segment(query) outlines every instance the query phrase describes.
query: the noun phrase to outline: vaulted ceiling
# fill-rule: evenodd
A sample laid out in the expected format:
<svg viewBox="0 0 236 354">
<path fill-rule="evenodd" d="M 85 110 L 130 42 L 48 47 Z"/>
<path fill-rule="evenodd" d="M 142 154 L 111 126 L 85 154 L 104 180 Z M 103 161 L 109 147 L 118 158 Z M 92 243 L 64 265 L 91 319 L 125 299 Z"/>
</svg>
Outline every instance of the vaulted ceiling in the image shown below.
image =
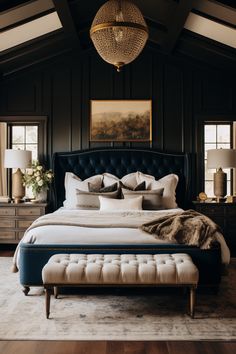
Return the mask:
<svg viewBox="0 0 236 354">
<path fill-rule="evenodd" d="M 35 0 L 31 1 L 19 0 L 1 0 L 0 5 L 0 70 L 3 75 L 73 49 L 84 51 L 92 48 L 92 43 L 89 37 L 89 29 L 96 12 L 106 0 Z M 173 54 L 180 56 L 186 56 L 232 70 L 236 70 L 236 0 L 217 1 L 209 0 L 132 0 L 139 7 L 145 18 L 149 29 L 149 38 L 148 45 L 167 55 Z"/>
</svg>

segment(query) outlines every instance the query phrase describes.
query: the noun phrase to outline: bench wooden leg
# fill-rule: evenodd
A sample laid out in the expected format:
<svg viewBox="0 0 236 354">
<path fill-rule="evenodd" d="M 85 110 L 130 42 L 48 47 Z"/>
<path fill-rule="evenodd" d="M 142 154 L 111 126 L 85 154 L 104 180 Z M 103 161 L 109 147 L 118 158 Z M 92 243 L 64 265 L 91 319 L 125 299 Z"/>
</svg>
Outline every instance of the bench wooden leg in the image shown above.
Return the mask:
<svg viewBox="0 0 236 354">
<path fill-rule="evenodd" d="M 49 318 L 50 310 L 50 303 L 51 295 L 53 292 L 52 288 L 47 288 L 46 286 L 45 296 L 46 312 L 46 316 L 47 320 Z"/>
<path fill-rule="evenodd" d="M 56 285 L 54 288 L 54 296 L 56 300 L 58 296 L 58 288 Z"/>
<path fill-rule="evenodd" d="M 195 287 L 194 285 L 190 287 L 190 314 L 191 318 L 194 318 L 195 305 L 196 297 L 196 285 Z"/>
</svg>

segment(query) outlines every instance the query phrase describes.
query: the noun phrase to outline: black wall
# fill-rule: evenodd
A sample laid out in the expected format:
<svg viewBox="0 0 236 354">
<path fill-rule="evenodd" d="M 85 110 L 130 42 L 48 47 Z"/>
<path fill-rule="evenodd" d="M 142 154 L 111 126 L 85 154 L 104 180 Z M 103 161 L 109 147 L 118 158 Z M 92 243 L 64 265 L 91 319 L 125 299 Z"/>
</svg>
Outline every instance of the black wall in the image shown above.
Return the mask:
<svg viewBox="0 0 236 354">
<path fill-rule="evenodd" d="M 222 70 L 211 67 L 186 58 L 166 57 L 151 48 L 146 48 L 135 62 L 124 68 L 123 72 L 117 73 L 112 66 L 102 61 L 93 49 L 86 52 L 72 52 L 20 71 L 7 75 L 2 79 L 0 87 L 0 116 L 19 115 L 44 115 L 48 117 L 48 130 L 47 148 L 49 159 L 54 151 L 67 151 L 111 144 L 89 144 L 90 99 L 152 99 L 153 105 L 153 139 L 152 146 L 160 150 L 175 152 L 193 152 L 193 173 L 194 177 L 193 181 L 194 193 L 201 191 L 201 178 L 200 159 L 201 155 L 200 138 L 200 122 L 206 120 L 236 120 L 236 78 L 227 70 Z M 128 147 L 135 144 L 128 143 Z"/>
</svg>

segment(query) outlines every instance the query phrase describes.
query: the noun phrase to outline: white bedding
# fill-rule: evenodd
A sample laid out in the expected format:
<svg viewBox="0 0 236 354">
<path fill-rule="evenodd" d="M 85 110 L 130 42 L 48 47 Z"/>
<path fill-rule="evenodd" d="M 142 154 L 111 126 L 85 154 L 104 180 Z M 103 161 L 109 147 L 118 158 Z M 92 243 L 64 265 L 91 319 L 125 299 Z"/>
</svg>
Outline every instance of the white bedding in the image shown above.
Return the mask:
<svg viewBox="0 0 236 354">
<path fill-rule="evenodd" d="M 47 226 L 42 226 L 32 229 L 25 233 L 25 235 L 21 241 L 21 243 L 41 244 L 71 244 L 69 245 L 78 244 L 82 245 L 95 244 L 123 244 L 127 245 L 148 244 L 154 244 L 169 243 L 166 241 L 158 240 L 151 235 L 137 228 L 102 228 L 84 227 L 60 225 L 49 225 Z M 173 209 L 153 211 L 129 211 L 130 215 L 145 218 L 156 218 L 157 216 L 170 214 L 184 211 L 179 208 L 177 209 Z M 228 264 L 230 259 L 230 253 L 228 248 L 222 235 L 219 232 L 216 236 L 221 245 L 222 257 L 222 263 Z M 64 208 L 61 208 L 53 213 L 62 216 L 72 212 Z M 122 211 L 110 212 L 111 218 L 119 217 Z M 78 220 L 80 215 L 85 211 L 82 210 L 72 210 L 78 214 Z M 15 255 L 17 258 L 16 262 L 18 267 L 19 261 L 19 252 L 16 251 Z M 99 211 L 90 210 L 90 213 L 99 213 Z M 85 213 L 89 213 L 87 209 Z"/>
</svg>

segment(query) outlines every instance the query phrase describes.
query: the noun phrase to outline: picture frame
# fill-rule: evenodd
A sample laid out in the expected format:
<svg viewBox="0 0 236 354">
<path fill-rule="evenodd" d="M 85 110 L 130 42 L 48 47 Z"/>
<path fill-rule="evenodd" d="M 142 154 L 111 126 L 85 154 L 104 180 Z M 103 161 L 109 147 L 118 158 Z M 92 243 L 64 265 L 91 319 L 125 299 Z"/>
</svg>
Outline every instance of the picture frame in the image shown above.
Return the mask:
<svg viewBox="0 0 236 354">
<path fill-rule="evenodd" d="M 152 142 L 152 100 L 91 100 L 90 111 L 90 141 L 95 142 Z"/>
</svg>

